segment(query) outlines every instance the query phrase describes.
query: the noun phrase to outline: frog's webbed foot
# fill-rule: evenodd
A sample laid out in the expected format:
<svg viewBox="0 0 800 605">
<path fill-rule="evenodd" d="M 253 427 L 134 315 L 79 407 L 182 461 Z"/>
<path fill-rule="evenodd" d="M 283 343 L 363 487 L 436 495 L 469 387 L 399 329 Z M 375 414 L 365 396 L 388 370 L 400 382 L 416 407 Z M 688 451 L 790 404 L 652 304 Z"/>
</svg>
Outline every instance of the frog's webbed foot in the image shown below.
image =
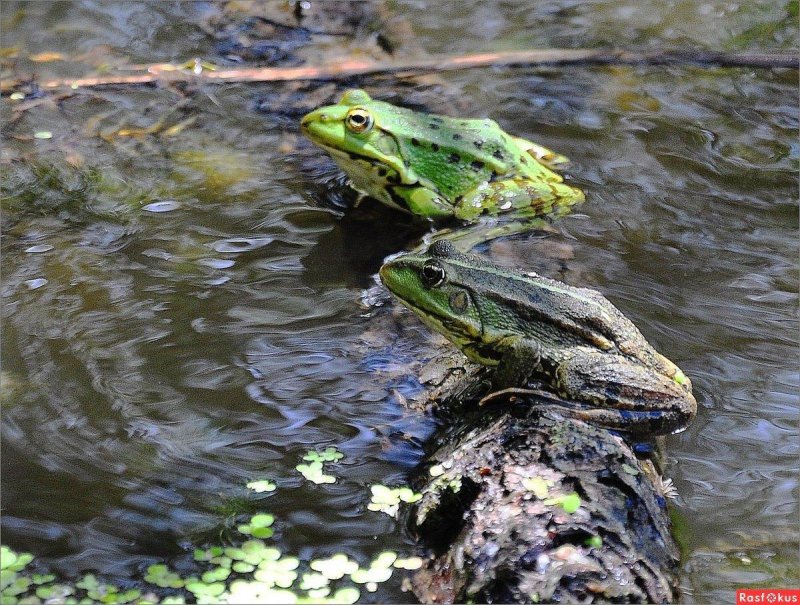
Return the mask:
<svg viewBox="0 0 800 605">
<path fill-rule="evenodd" d="M 461 228 L 444 228 L 427 234 L 420 245 L 414 247 L 413 251 L 424 251 L 432 242 L 442 239 L 449 241 L 460 251 L 467 253 L 477 246 L 496 239 L 523 233 L 538 231 L 555 232 L 557 231 L 546 218 L 530 218 L 523 220 L 510 220 L 506 222 L 501 222 L 494 218 Z"/>
<path fill-rule="evenodd" d="M 479 406 L 490 404 L 509 403 L 537 408 L 552 407 L 567 418 L 580 420 L 603 428 L 641 435 L 663 435 L 679 432 L 685 428 L 686 422 L 685 415 L 678 410 L 658 410 L 622 409 L 565 399 L 550 392 L 538 389 L 516 388 L 508 388 L 489 393 L 479 401 Z"/>
</svg>

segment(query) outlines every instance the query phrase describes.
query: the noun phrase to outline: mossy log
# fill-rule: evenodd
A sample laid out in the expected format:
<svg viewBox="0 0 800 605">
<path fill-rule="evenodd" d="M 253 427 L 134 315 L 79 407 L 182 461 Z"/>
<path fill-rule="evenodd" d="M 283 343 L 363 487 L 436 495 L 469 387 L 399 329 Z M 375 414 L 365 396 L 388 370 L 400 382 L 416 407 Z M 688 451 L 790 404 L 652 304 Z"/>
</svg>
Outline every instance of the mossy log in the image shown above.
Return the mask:
<svg viewBox="0 0 800 605">
<path fill-rule="evenodd" d="M 553 411 L 515 406 L 475 410 L 474 400 L 486 390 L 486 369 L 465 364 L 457 353 L 426 367 L 421 379 L 431 387 L 423 402 L 450 417 L 450 428 L 441 436 L 418 487 L 424 497 L 409 514 L 409 526 L 433 554 L 412 579 L 412 590 L 422 603 L 482 602 L 487 603 L 562 602 L 598 603 L 671 603 L 677 596 L 678 551 L 670 532 L 670 523 L 658 476 L 649 460 L 639 460 L 628 443 L 618 434 L 577 421 L 563 419 Z"/>
</svg>

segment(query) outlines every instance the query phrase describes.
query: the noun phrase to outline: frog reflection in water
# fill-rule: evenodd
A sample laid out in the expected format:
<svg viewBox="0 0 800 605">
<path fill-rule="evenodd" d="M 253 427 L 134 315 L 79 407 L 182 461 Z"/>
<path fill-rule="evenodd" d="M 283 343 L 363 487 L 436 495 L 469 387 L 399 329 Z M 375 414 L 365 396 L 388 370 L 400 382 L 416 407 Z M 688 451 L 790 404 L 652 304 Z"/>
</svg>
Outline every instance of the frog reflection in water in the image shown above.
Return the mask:
<svg viewBox="0 0 800 605">
<path fill-rule="evenodd" d="M 496 267 L 480 257 L 458 252 L 449 241 L 439 240 L 424 254 L 408 254 L 386 262 L 379 272 L 386 287 L 428 325 L 445 336 L 475 362 L 495 367 L 489 400 L 504 391 L 543 393 L 524 389 L 531 378 L 540 380 L 560 397 L 548 397 L 567 416 L 582 419 L 601 426 L 638 433 L 663 434 L 683 429 L 697 411 L 689 380 L 677 366 L 653 349 L 634 325 L 598 291 L 575 287 L 533 274 L 527 275 Z"/>
<path fill-rule="evenodd" d="M 355 189 L 387 205 L 418 216 L 432 219 L 453 218 L 471 223 L 484 214 L 495 215 L 503 213 L 523 221 L 550 214 L 563 214 L 585 197 L 581 191 L 563 183 L 563 178 L 548 167 L 563 162 L 567 159 L 531 142 L 505 133 L 492 119 L 460 119 L 417 112 L 373 99 L 364 91 L 356 89 L 345 93 L 338 104 L 320 108 L 306 115 L 301 121 L 301 130 L 313 142 L 328 152 L 350 178 Z"/>
</svg>

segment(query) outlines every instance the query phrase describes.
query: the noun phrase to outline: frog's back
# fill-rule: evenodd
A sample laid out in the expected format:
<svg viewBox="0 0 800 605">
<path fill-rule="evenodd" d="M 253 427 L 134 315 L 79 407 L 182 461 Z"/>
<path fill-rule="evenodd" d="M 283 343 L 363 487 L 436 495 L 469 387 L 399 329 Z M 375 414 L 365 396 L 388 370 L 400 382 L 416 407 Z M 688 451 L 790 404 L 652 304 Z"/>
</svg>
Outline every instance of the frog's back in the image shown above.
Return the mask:
<svg viewBox="0 0 800 605">
<path fill-rule="evenodd" d="M 518 144 L 518 139 L 504 132 L 493 119 L 461 119 L 419 112 L 374 100 L 371 105 L 377 117 L 376 124 L 394 137 L 400 146 L 403 156 L 421 178 L 433 184 L 450 198 L 454 198 L 482 183 L 492 181 L 498 178 L 512 178 L 516 176 L 561 181 L 560 177 L 542 165 L 529 153 Z"/>
</svg>

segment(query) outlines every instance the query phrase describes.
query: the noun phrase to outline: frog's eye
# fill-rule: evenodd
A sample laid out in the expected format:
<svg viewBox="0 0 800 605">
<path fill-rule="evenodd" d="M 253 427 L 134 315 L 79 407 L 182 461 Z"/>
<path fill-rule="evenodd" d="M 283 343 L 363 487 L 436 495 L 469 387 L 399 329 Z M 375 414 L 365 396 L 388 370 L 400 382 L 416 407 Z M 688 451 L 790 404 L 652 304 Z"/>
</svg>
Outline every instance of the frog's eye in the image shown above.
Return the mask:
<svg viewBox="0 0 800 605">
<path fill-rule="evenodd" d="M 347 114 L 345 120 L 347 127 L 352 131 L 356 133 L 365 133 L 371 129 L 374 121 L 372 115 L 367 110 L 360 108 L 353 108 Z"/>
<path fill-rule="evenodd" d="M 439 286 L 444 283 L 446 276 L 445 270 L 435 261 L 428 261 L 423 266 L 421 272 L 422 280 L 427 287 L 434 288 Z"/>
</svg>

